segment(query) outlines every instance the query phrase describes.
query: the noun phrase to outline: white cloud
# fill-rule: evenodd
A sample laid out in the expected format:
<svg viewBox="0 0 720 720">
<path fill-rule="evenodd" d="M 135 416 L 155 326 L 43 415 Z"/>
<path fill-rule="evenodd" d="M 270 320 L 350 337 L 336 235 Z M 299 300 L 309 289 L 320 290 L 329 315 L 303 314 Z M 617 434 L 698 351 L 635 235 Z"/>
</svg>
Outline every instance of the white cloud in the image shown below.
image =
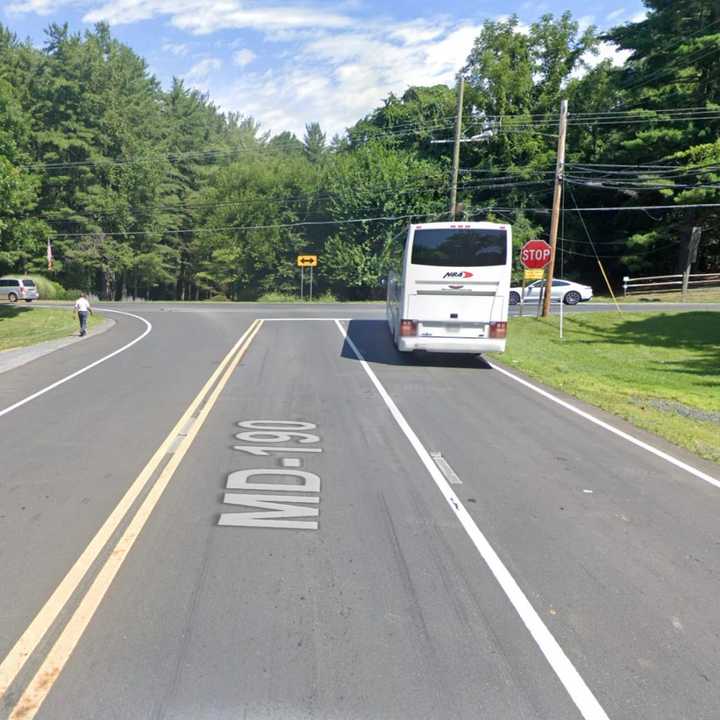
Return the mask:
<svg viewBox="0 0 720 720">
<path fill-rule="evenodd" d="M 632 51 L 620 49 L 617 45 L 609 42 L 600 42 L 597 48 L 598 52 L 594 54 L 587 52 L 583 57 L 584 62 L 590 67 L 594 67 L 606 60 L 610 60 L 614 66 L 621 66 L 632 55 Z M 573 73 L 574 78 L 582 77 L 586 71 L 580 68 Z"/>
<path fill-rule="evenodd" d="M 168 52 L 176 56 L 185 56 L 189 51 L 189 44 L 179 43 L 164 42 L 161 46 L 161 49 L 166 52 Z"/>
<path fill-rule="evenodd" d="M 255 0 L 12 0 L 26 12 L 43 12 L 76 3 L 84 6 L 86 22 L 107 20 L 116 25 L 155 19 L 155 25 L 168 23 L 195 36 L 221 31 L 237 31 L 232 41 L 221 35 L 205 42 L 195 38 L 187 45 L 175 36 L 161 45 L 163 50 L 181 57 L 190 50 L 203 49 L 207 52 L 183 76 L 188 84 L 209 94 L 220 108 L 253 116 L 272 132 L 290 130 L 301 136 L 307 121 L 318 121 L 329 135 L 340 132 L 377 107 L 391 93 L 400 95 L 411 85 L 453 84 L 458 70 L 463 66 L 482 27 L 479 21 L 453 20 L 447 15 L 420 17 L 411 21 L 394 21 L 386 16 L 368 16 L 368 3 L 362 0 L 344 0 L 330 6 L 327 0 L 276 0 L 277 4 Z M 277 43 L 262 59 L 272 60 L 272 70 L 259 71 L 253 63 L 258 49 L 254 42 L 259 36 L 266 43 Z M 601 56 L 586 58 L 592 64 L 607 56 L 618 62 L 622 56 L 611 46 L 601 48 Z M 230 63 L 245 69 L 240 73 L 230 71 Z M 517 31 L 527 33 L 530 27 L 521 23 Z M 256 33 L 252 41 L 248 39 L 248 29 Z"/>
<path fill-rule="evenodd" d="M 419 19 L 412 22 L 405 23 L 392 28 L 389 33 L 389 37 L 395 39 L 402 41 L 404 44 L 409 45 L 424 43 L 434 40 L 444 33 L 448 25 L 447 21 L 434 21 L 423 19 Z"/>
<path fill-rule="evenodd" d="M 607 15 L 607 19 L 610 20 L 614 20 L 620 17 L 625 14 L 626 11 L 624 7 L 621 7 L 611 12 Z"/>
<path fill-rule="evenodd" d="M 304 5 L 285 5 L 263 6 L 258 3 L 251 5 L 235 0 L 110 0 L 104 4 L 89 11 L 83 18 L 86 22 L 108 21 L 113 25 L 121 25 L 162 16 L 169 16 L 173 25 L 196 34 L 206 34 L 219 30 L 247 28 L 263 31 L 274 28 L 292 28 L 315 27 L 338 28 L 348 26 L 351 21 L 347 16 Z M 26 0 L 26 2 L 50 2 L 53 0 Z M 54 0 L 60 3 L 67 0 Z"/>
<path fill-rule="evenodd" d="M 406 24 L 365 25 L 363 30 L 336 32 L 318 32 L 305 37 L 288 57 L 272 71 L 247 73 L 232 83 L 210 88 L 213 99 L 220 107 L 254 116 L 267 129 L 277 132 L 287 129 L 302 137 L 305 122 L 317 120 L 329 135 L 340 132 L 376 107 L 391 93 L 400 94 L 412 85 L 452 84 L 456 74 L 465 61 L 482 26 L 471 23 L 439 24 L 433 38 L 417 43 L 410 30 L 420 33 L 429 32 L 430 24 L 418 21 L 410 27 Z"/>
<path fill-rule="evenodd" d="M 7 6 L 7 11 L 12 14 L 33 13 L 44 16 L 52 13 L 61 5 L 75 4 L 69 0 L 22 0 L 24 1 L 12 3 Z"/>
<path fill-rule="evenodd" d="M 251 50 L 247 48 L 243 48 L 233 53 L 233 60 L 234 64 L 239 66 L 244 67 L 248 65 L 253 62 L 256 57 L 255 53 Z"/>
<path fill-rule="evenodd" d="M 647 11 L 643 11 L 634 15 L 630 18 L 630 22 L 633 23 L 638 23 L 644 21 L 647 17 Z"/>
<path fill-rule="evenodd" d="M 189 83 L 194 86 L 204 90 L 206 89 L 206 82 L 212 73 L 220 70 L 223 64 L 221 59 L 212 57 L 203 59 L 193 65 L 187 73 L 183 77 Z"/>
</svg>

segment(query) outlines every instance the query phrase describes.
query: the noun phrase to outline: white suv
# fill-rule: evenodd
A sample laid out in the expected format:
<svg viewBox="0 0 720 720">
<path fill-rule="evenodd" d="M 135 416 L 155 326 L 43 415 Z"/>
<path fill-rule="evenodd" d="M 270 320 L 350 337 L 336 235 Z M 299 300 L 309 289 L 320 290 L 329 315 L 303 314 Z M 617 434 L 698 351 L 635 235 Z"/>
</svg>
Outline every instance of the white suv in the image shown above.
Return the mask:
<svg viewBox="0 0 720 720">
<path fill-rule="evenodd" d="M 33 280 L 26 278 L 9 278 L 0 278 L 0 300 L 6 300 L 13 303 L 19 300 L 24 300 L 29 303 L 39 298 L 37 288 Z"/>
</svg>

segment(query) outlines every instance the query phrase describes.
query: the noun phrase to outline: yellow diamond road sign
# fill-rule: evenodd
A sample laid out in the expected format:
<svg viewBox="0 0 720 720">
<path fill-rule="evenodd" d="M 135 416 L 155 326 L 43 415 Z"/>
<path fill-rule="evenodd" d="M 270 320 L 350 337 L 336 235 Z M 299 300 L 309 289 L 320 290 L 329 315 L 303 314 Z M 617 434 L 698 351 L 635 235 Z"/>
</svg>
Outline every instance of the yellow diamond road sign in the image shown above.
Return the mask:
<svg viewBox="0 0 720 720">
<path fill-rule="evenodd" d="M 544 274 L 544 268 L 537 269 L 524 269 L 524 277 L 525 281 L 533 281 L 538 280 L 543 278 Z"/>
<path fill-rule="evenodd" d="M 318 264 L 318 255 L 297 255 L 297 267 L 316 267 Z"/>
</svg>

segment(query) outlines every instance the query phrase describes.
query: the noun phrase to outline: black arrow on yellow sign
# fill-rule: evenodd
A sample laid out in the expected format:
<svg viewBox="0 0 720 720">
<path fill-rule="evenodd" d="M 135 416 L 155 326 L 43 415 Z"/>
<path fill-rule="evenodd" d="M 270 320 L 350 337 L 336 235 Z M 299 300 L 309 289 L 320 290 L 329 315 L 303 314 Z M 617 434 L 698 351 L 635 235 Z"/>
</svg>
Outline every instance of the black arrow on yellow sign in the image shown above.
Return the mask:
<svg viewBox="0 0 720 720">
<path fill-rule="evenodd" d="M 297 267 L 316 267 L 318 263 L 318 256 L 314 255 L 298 255 L 297 258 Z"/>
</svg>

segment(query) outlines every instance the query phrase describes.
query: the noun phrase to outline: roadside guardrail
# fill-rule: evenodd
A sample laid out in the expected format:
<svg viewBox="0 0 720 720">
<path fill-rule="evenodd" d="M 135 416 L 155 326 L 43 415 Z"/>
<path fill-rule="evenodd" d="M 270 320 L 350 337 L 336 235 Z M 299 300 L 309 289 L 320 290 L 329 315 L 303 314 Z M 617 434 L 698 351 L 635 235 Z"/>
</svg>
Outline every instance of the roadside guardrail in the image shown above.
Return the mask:
<svg viewBox="0 0 720 720">
<path fill-rule="evenodd" d="M 720 272 L 716 273 L 696 273 L 687 275 L 683 273 L 667 275 L 640 277 L 623 276 L 623 287 L 624 295 L 672 292 L 685 292 L 697 289 L 720 287 Z"/>
</svg>

